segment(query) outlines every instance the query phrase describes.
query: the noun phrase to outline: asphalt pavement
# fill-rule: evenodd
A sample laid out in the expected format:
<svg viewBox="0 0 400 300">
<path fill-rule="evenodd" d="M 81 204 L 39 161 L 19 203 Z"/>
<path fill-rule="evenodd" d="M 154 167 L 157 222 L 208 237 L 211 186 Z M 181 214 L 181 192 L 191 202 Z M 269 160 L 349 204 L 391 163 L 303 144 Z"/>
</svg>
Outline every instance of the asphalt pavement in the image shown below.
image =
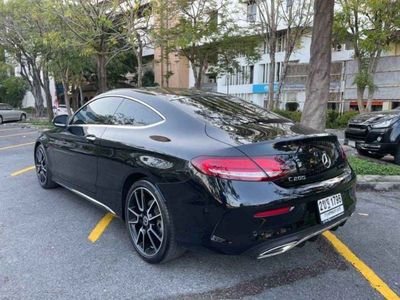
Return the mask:
<svg viewBox="0 0 400 300">
<path fill-rule="evenodd" d="M 44 190 L 40 188 L 33 170 L 28 168 L 33 165 L 33 143 L 38 135 L 36 129 L 22 128 L 16 123 L 0 126 L 0 299 L 239 299 L 383 299 L 383 297 L 359 271 L 322 236 L 316 243 L 306 243 L 304 247 L 298 248 L 281 255 L 261 260 L 256 260 L 242 256 L 228 256 L 199 252 L 187 252 L 183 257 L 163 265 L 150 265 L 142 261 L 134 251 L 122 221 L 115 217 L 95 243 L 88 240 L 88 236 L 96 225 L 106 213 L 63 188 Z M 358 206 L 352 218 L 334 234 L 396 294 L 400 296 L 400 191 L 381 193 L 358 193 Z M 27 170 L 15 176 L 10 175 L 21 170 Z"/>
</svg>

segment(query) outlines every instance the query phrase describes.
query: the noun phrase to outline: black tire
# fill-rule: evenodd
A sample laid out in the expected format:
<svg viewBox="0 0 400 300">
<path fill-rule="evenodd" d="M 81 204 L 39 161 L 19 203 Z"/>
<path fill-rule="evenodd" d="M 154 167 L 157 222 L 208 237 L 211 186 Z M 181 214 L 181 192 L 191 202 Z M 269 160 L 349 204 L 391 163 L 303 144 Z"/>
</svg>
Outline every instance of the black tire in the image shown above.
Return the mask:
<svg viewBox="0 0 400 300">
<path fill-rule="evenodd" d="M 385 155 L 380 154 L 371 152 L 361 149 L 357 149 L 358 154 L 369 157 L 377 159 L 380 159 L 384 157 Z"/>
<path fill-rule="evenodd" d="M 164 263 L 178 257 L 184 253 L 184 250 L 178 246 L 175 240 L 175 230 L 173 224 L 172 218 L 168 210 L 163 196 L 157 187 L 147 180 L 140 180 L 132 185 L 125 200 L 125 220 L 131 241 L 136 251 L 143 260 L 152 264 Z"/>
<path fill-rule="evenodd" d="M 49 163 L 47 154 L 43 145 L 40 145 L 35 148 L 34 160 L 35 162 L 36 172 L 40 186 L 45 189 L 49 189 L 54 188 L 58 186 L 52 179 L 52 175 L 51 170 L 49 166 Z"/>
<path fill-rule="evenodd" d="M 26 115 L 25 114 L 21 114 L 20 119 L 21 123 L 22 122 L 26 121 Z"/>
<path fill-rule="evenodd" d="M 3 124 L 3 118 L 4 117 L 0 116 L 0 125 Z"/>
<path fill-rule="evenodd" d="M 394 160 L 395 164 L 400 165 L 400 143 L 399 145 L 398 143 L 396 152 L 394 156 Z"/>
</svg>

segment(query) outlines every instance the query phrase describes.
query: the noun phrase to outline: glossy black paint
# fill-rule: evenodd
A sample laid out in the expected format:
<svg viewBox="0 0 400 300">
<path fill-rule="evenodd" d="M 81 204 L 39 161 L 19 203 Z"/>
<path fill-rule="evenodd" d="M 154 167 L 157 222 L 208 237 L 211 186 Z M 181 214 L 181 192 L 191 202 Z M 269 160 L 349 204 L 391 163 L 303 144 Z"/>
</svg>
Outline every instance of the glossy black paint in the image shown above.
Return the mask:
<svg viewBox="0 0 400 300">
<path fill-rule="evenodd" d="M 356 148 L 378 154 L 384 155 L 388 154 L 395 155 L 399 152 L 400 156 L 400 109 L 394 109 L 396 110 L 382 111 L 362 114 L 351 120 L 348 125 L 345 131 L 345 143 L 348 143 L 348 140 L 352 140 L 356 141 Z M 382 128 L 373 128 L 376 124 L 389 119 L 393 121 L 389 126 Z"/>
<path fill-rule="evenodd" d="M 238 99 L 225 99 L 223 95 L 193 91 L 139 90 L 112 90 L 92 100 L 107 97 L 138 100 L 153 108 L 165 118 L 159 125 L 136 128 L 131 126 L 105 125 L 73 125 L 44 132 L 37 142 L 44 145 L 48 154 L 50 167 L 56 182 L 80 192 L 102 203 L 123 219 L 123 205 L 126 193 L 134 181 L 145 178 L 155 184 L 164 196 L 168 209 L 172 215 L 178 242 L 186 246 L 204 246 L 224 253 L 239 254 L 260 247 L 264 249 L 278 242 L 280 238 L 300 239 L 306 233 L 331 224 L 320 225 L 316 201 L 336 193 L 342 193 L 346 213 L 337 219 L 345 221 L 355 209 L 355 175 L 347 163 L 341 158 L 336 137 L 294 124 L 284 118 Z M 304 182 L 290 183 L 285 179 L 273 182 L 247 182 L 206 176 L 195 169 L 190 162 L 193 158 L 204 155 L 245 157 L 269 155 L 279 155 L 288 163 L 295 159 L 299 161 L 303 158 L 297 152 L 307 153 L 316 145 L 330 148 L 333 165 L 329 170 L 319 171 L 315 169 L 316 176 L 309 176 Z M 253 217 L 256 212 L 280 207 L 292 204 L 296 208 L 286 215 L 257 219 Z"/>
</svg>

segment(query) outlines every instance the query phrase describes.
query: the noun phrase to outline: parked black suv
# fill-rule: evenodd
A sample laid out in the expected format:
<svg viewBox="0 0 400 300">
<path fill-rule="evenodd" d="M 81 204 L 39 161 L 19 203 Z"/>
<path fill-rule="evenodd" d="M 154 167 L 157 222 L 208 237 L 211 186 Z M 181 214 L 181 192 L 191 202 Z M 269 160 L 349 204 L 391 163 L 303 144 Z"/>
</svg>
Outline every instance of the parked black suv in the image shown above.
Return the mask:
<svg viewBox="0 0 400 300">
<path fill-rule="evenodd" d="M 388 154 L 394 155 L 395 159 L 395 163 L 400 165 L 400 109 L 398 108 L 393 110 L 374 112 L 361 114 L 350 121 L 345 131 L 345 144 L 356 148 L 360 154 L 376 158 L 381 158 Z"/>
</svg>

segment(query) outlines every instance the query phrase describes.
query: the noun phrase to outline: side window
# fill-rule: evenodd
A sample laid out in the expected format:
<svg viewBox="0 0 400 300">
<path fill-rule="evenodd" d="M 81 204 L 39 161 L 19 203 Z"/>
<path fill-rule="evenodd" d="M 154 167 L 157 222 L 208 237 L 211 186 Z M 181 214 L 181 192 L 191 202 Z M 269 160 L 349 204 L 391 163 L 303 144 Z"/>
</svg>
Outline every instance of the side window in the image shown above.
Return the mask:
<svg viewBox="0 0 400 300">
<path fill-rule="evenodd" d="M 119 125 L 123 125 L 144 126 L 154 124 L 159 122 L 163 120 L 161 116 L 151 109 L 144 105 L 138 102 L 131 100 L 125 99 L 123 103 L 119 107 L 116 112 L 114 117 L 115 119 L 115 124 Z"/>
<path fill-rule="evenodd" d="M 85 106 L 75 114 L 70 124 L 76 125 L 83 124 L 100 124 L 107 125 L 115 123 L 114 118 L 114 114 L 120 104 L 123 100 L 121 98 L 113 97 L 108 97 L 106 98 L 101 98 L 92 102 Z"/>
</svg>

